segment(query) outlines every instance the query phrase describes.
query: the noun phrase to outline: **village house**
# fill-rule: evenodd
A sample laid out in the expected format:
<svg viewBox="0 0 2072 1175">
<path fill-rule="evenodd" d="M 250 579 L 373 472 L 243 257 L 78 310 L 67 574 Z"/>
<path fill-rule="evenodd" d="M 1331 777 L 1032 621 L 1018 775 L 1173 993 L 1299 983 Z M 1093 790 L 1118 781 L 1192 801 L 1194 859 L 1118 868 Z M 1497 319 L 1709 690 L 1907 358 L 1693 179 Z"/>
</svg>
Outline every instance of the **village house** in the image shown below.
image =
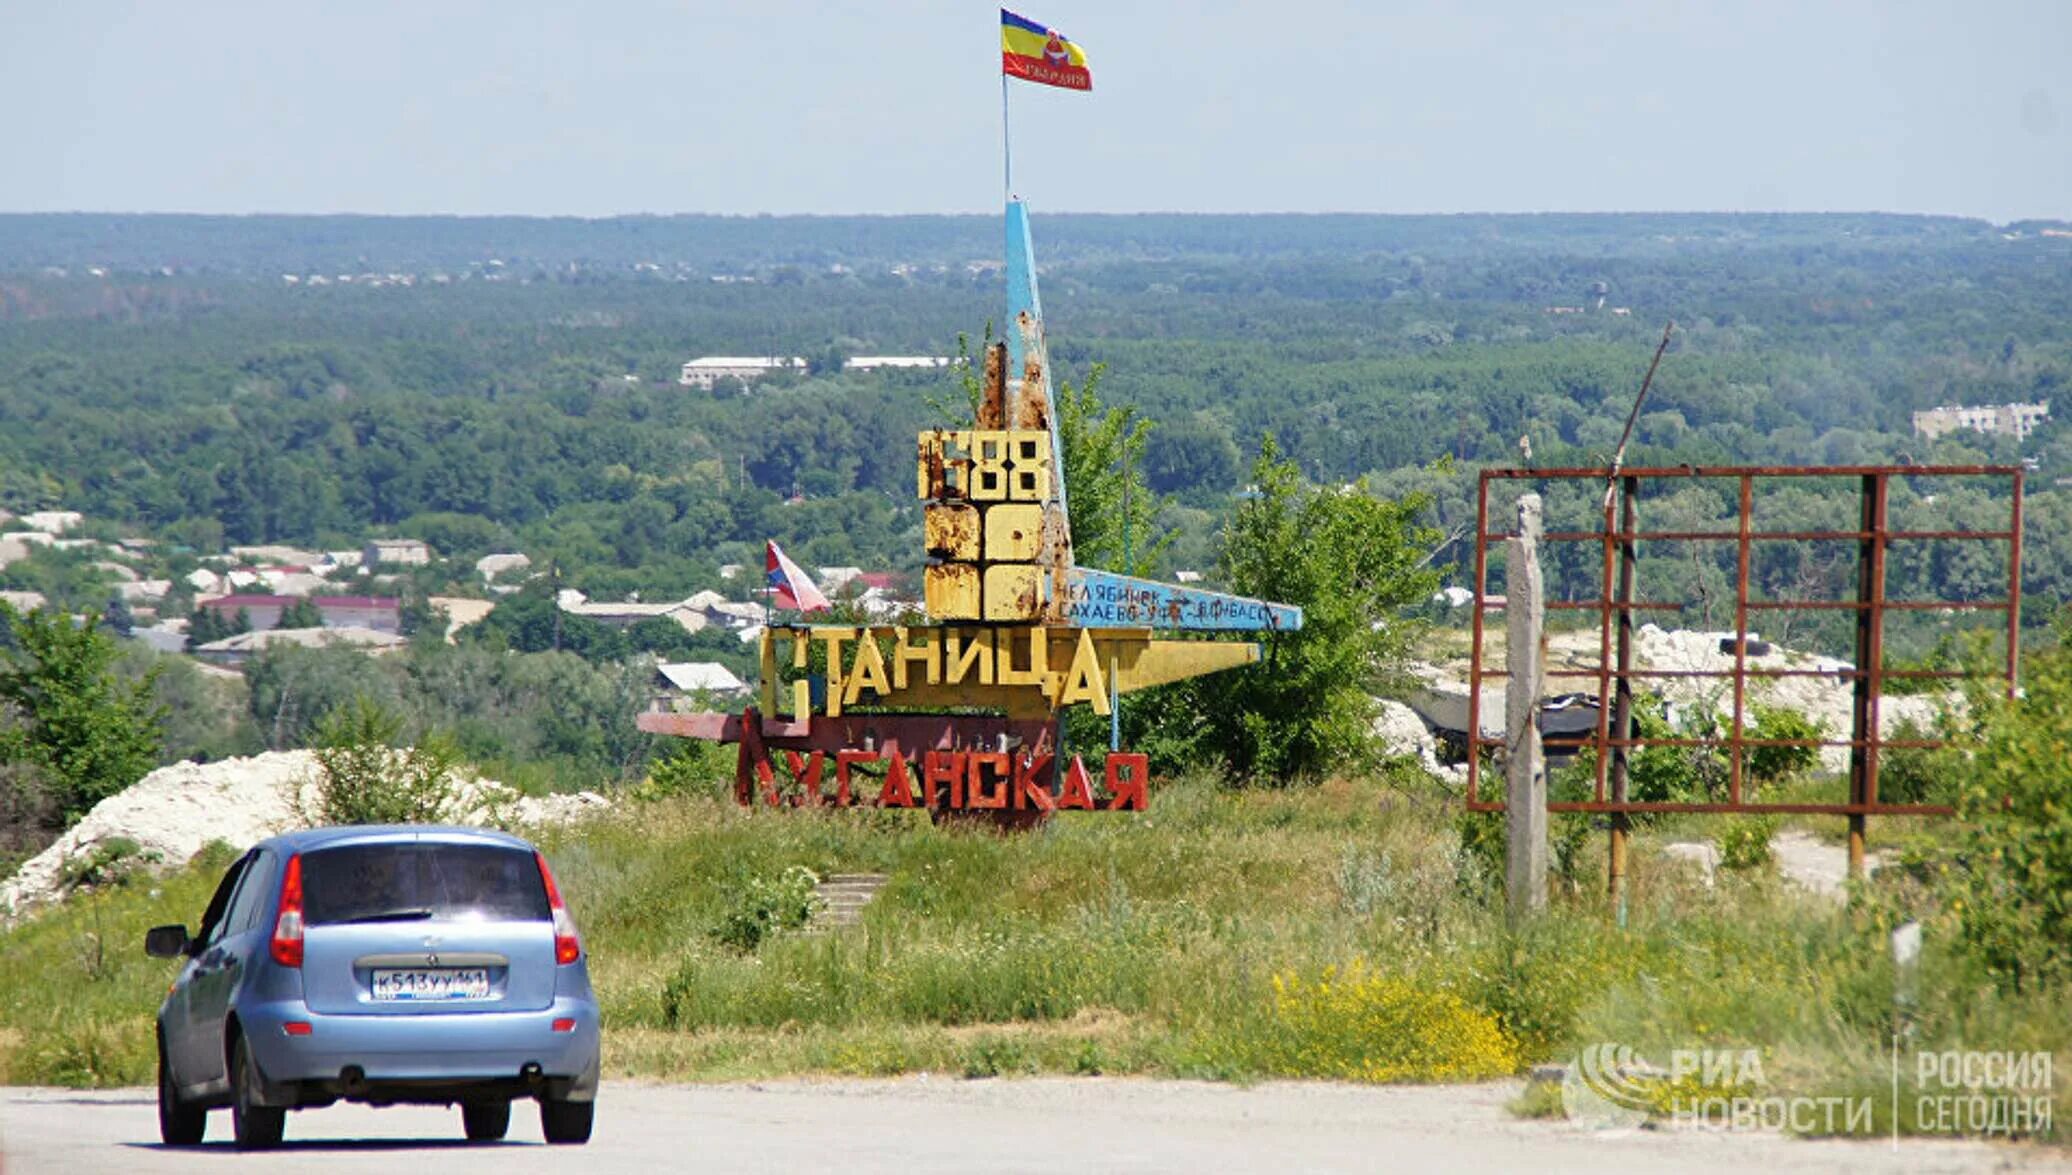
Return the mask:
<svg viewBox="0 0 2072 1175">
<path fill-rule="evenodd" d="M 1969 430 L 1984 434 L 2009 436 L 2022 441 L 2049 417 L 2050 407 L 2048 400 L 2034 403 L 2010 403 L 1995 405 L 1963 406 L 1948 405 L 1911 413 L 1912 427 L 1917 435 L 1933 440 L 1960 430 Z"/>
<path fill-rule="evenodd" d="M 392 652 L 407 645 L 409 639 L 393 632 L 383 632 L 355 625 L 335 628 L 262 629 L 236 635 L 199 645 L 193 654 L 204 661 L 227 666 L 237 666 L 269 648 L 287 646 L 314 648 L 345 647 L 371 655 L 380 655 Z"/>
<path fill-rule="evenodd" d="M 477 623 L 486 618 L 496 605 L 493 601 L 462 597 L 432 596 L 427 601 L 430 607 L 445 614 L 447 621 L 445 636 L 448 643 L 455 643 L 455 634 L 461 629 Z"/>
<path fill-rule="evenodd" d="M 29 529 L 54 535 L 62 534 L 83 524 L 83 515 L 75 511 L 53 511 L 32 512 L 21 516 L 20 522 Z"/>
<path fill-rule="evenodd" d="M 527 570 L 532 565 L 529 557 L 522 553 L 492 553 L 479 558 L 474 565 L 477 572 L 485 581 Z"/>
<path fill-rule="evenodd" d="M 401 601 L 392 597 L 350 596 L 315 596 L 306 598 L 317 608 L 326 628 L 360 627 L 386 633 L 399 633 L 401 624 Z M 240 610 L 245 612 L 254 631 L 273 630 L 284 610 L 297 603 L 298 597 L 268 594 L 232 594 L 197 600 L 197 607 L 217 612 L 225 621 L 233 621 Z"/>
<path fill-rule="evenodd" d="M 683 386 L 711 390 L 720 380 L 729 378 L 748 383 L 774 373 L 806 370 L 808 361 L 801 357 L 745 357 L 711 356 L 697 358 L 683 364 L 678 383 Z"/>
<path fill-rule="evenodd" d="M 868 372 L 884 370 L 948 368 L 955 361 L 949 356 L 857 356 L 843 360 L 844 371 Z"/>
<path fill-rule="evenodd" d="M 579 590 L 565 589 L 557 596 L 557 603 L 563 614 L 583 617 L 618 628 L 625 628 L 649 619 L 665 618 L 676 622 L 688 632 L 695 633 L 705 628 L 709 621 L 703 613 L 681 601 L 648 603 L 638 601 L 606 602 L 591 601 Z"/>
<path fill-rule="evenodd" d="M 730 700 L 745 697 L 749 691 L 748 685 L 721 663 L 708 661 L 658 664 L 656 668 L 656 693 L 650 703 L 650 710 L 662 711 L 672 709 L 679 700 L 695 699 L 702 695 L 716 700 Z"/>
<path fill-rule="evenodd" d="M 419 540 L 403 539 L 377 539 L 368 541 L 364 546 L 361 557 L 361 565 L 370 569 L 383 564 L 412 565 L 428 565 L 432 560 L 432 552 L 427 544 Z"/>
</svg>

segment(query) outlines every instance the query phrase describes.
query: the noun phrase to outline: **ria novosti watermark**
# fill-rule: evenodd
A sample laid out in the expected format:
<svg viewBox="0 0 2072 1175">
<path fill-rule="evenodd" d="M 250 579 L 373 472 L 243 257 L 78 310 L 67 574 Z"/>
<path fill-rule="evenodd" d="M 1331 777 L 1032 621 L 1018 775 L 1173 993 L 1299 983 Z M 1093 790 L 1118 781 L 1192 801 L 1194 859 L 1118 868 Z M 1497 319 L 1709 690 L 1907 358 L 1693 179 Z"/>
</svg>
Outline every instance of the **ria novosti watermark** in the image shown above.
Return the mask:
<svg viewBox="0 0 2072 1175">
<path fill-rule="evenodd" d="M 1825 1135 L 1869 1135 L 1881 1131 L 1875 1113 L 1879 1100 L 1887 1101 L 1885 1126 L 1896 1137 L 1905 1122 L 1913 1133 L 2008 1137 L 2048 1133 L 2052 1125 L 2055 1075 L 2052 1052 L 2043 1051 L 1979 1050 L 1915 1051 L 1909 1073 L 1895 1039 L 1891 1059 L 1890 1090 L 1884 1099 L 1871 1094 L 1789 1095 L 1770 1091 L 1758 1049 L 1672 1049 L 1666 1067 L 1654 1064 L 1625 1045 L 1602 1043 L 1585 1046 L 1564 1073 L 1561 1088 L 1564 1112 L 1574 1123 L 1596 1129 L 1632 1128 L 1654 1118 L 1674 1127 L 1735 1131 L 1756 1130 Z"/>
</svg>

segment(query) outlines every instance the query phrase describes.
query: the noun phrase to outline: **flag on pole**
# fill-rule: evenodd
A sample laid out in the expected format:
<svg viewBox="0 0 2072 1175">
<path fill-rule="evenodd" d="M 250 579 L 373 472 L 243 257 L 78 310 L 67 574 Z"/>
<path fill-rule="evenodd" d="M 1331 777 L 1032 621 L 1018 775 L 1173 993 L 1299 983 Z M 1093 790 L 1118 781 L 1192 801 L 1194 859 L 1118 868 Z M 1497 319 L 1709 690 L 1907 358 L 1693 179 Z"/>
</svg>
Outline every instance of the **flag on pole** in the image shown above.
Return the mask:
<svg viewBox="0 0 2072 1175">
<path fill-rule="evenodd" d="M 766 553 L 767 580 L 775 608 L 808 612 L 831 610 L 830 602 L 805 573 L 772 541 L 768 541 Z"/>
<path fill-rule="evenodd" d="M 1090 91 L 1092 87 L 1089 65 L 1084 50 L 1054 30 L 1002 8 L 1001 12 L 1002 32 L 1003 70 L 1006 75 L 1042 84 L 1081 91 Z"/>
</svg>

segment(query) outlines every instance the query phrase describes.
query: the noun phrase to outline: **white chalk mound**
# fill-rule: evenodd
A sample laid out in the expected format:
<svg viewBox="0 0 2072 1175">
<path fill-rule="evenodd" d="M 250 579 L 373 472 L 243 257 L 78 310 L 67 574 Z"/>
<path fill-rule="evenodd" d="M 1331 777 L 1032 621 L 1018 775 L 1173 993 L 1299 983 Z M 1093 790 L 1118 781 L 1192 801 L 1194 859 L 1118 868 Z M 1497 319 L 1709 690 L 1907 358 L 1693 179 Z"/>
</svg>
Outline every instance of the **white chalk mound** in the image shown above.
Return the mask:
<svg viewBox="0 0 2072 1175">
<path fill-rule="evenodd" d="M 1416 757 L 1427 772 L 1438 778 L 1457 784 L 1465 782 L 1465 767 L 1443 764 L 1439 759 L 1435 737 L 1415 710 L 1400 701 L 1376 698 L 1377 708 L 1372 730 L 1384 755 L 1392 757 Z"/>
<path fill-rule="evenodd" d="M 127 789 L 97 804 L 82 820 L 0 886 L 0 920 L 8 920 L 63 896 L 65 866 L 90 855 L 96 846 L 115 838 L 127 838 L 159 869 L 177 868 L 212 840 L 221 840 L 240 850 L 267 837 L 308 823 L 300 813 L 314 810 L 316 762 L 310 751 L 296 750 L 202 763 L 184 762 L 157 769 Z M 455 800 L 446 816 L 451 823 L 508 826 L 536 826 L 571 822 L 608 809 L 610 801 L 593 791 L 537 798 L 525 796 L 498 782 L 469 775 L 455 779 Z"/>
</svg>

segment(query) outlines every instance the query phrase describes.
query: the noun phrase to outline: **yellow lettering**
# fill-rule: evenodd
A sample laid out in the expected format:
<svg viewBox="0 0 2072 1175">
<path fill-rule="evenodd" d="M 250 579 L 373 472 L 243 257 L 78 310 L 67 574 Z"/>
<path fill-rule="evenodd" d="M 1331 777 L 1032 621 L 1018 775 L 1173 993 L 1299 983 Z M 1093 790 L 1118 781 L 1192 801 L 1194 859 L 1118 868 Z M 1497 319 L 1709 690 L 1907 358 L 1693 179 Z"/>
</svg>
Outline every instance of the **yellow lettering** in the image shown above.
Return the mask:
<svg viewBox="0 0 2072 1175">
<path fill-rule="evenodd" d="M 1000 501 L 1010 496 L 1006 465 L 1009 452 L 1006 432 L 990 431 L 971 432 L 973 460 L 971 469 L 970 496 L 973 501 Z"/>
<path fill-rule="evenodd" d="M 993 647 L 988 633 L 954 630 L 949 634 L 945 655 L 945 684 L 960 684 L 975 666 L 977 670 L 975 684 L 988 685 L 993 684 Z"/>
<path fill-rule="evenodd" d="M 1094 713 L 1103 717 L 1111 713 L 1107 689 L 1093 641 L 1089 630 L 1081 629 L 1071 666 L 1066 672 L 1055 704 L 1060 707 L 1083 701 L 1091 703 Z"/>
<path fill-rule="evenodd" d="M 910 663 L 921 665 L 925 670 L 925 682 L 930 685 L 938 684 L 940 673 L 939 647 L 937 641 L 937 629 L 923 628 L 914 634 L 919 637 L 920 644 L 908 644 L 910 630 L 903 626 L 893 629 L 894 639 L 892 670 L 894 689 L 901 690 L 908 688 L 908 667 Z"/>
<path fill-rule="evenodd" d="M 1050 692 L 1048 685 L 1048 635 L 1043 628 L 1031 625 L 1019 629 L 1026 637 L 1028 668 L 1019 670 L 1014 665 L 1012 629 L 996 629 L 996 677 L 1000 685 L 1035 685 L 1043 688 L 1046 695 Z"/>
<path fill-rule="evenodd" d="M 881 697 L 892 691 L 884 660 L 871 631 L 864 629 L 857 643 L 855 656 L 844 692 L 844 704 L 854 704 L 864 688 L 875 690 Z"/>
<path fill-rule="evenodd" d="M 774 717 L 776 713 L 776 688 L 778 673 L 774 633 L 766 626 L 759 639 L 759 696 L 761 711 L 764 716 Z"/>
<path fill-rule="evenodd" d="M 1016 501 L 1043 501 L 1048 499 L 1050 490 L 1050 446 L 1048 433 L 1040 430 L 1017 430 L 1009 433 L 1013 456 L 1013 470 L 1009 497 Z"/>
</svg>

